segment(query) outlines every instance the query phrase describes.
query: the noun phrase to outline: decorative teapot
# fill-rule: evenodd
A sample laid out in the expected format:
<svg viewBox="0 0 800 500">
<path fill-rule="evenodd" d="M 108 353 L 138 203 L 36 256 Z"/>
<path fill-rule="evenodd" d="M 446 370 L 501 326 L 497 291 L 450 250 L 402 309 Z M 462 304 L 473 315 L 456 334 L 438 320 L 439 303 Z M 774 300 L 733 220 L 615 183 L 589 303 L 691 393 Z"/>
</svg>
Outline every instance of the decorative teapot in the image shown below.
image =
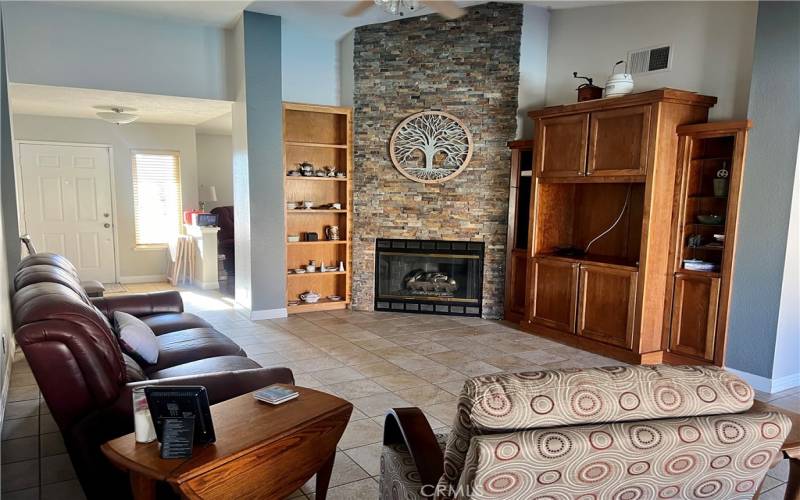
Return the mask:
<svg viewBox="0 0 800 500">
<path fill-rule="evenodd" d="M 299 164 L 298 165 L 298 169 L 304 177 L 305 176 L 313 176 L 314 174 L 314 165 L 309 162 L 305 161 Z"/>
<path fill-rule="evenodd" d="M 300 299 L 305 302 L 308 303 L 317 303 L 321 296 L 319 293 L 313 291 L 309 291 L 300 295 Z"/>
</svg>

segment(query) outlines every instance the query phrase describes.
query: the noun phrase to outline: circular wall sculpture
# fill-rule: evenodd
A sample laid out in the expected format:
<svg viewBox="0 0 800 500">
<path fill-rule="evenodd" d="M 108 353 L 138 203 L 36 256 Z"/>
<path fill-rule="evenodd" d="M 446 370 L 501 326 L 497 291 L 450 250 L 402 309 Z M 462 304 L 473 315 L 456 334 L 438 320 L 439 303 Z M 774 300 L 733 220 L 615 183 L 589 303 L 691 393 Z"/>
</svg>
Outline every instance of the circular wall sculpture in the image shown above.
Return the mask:
<svg viewBox="0 0 800 500">
<path fill-rule="evenodd" d="M 473 150 L 473 142 L 471 134 L 459 119 L 447 113 L 438 111 L 425 111 L 409 116 L 400 123 L 392 134 L 389 147 L 391 159 L 394 165 L 401 174 L 414 181 L 424 183 L 440 183 L 454 178 L 464 170 L 470 161 Z"/>
</svg>

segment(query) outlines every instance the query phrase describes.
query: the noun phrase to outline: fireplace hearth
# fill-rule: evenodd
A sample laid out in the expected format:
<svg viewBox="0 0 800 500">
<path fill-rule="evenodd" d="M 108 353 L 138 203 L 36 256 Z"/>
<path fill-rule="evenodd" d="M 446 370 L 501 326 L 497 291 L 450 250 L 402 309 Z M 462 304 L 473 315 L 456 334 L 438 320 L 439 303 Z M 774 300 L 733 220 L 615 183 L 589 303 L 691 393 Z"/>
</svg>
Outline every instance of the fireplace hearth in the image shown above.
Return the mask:
<svg viewBox="0 0 800 500">
<path fill-rule="evenodd" d="M 386 239 L 376 239 L 375 310 L 387 311 L 470 316 L 482 316 L 482 293 L 484 244 L 480 242 Z"/>
</svg>

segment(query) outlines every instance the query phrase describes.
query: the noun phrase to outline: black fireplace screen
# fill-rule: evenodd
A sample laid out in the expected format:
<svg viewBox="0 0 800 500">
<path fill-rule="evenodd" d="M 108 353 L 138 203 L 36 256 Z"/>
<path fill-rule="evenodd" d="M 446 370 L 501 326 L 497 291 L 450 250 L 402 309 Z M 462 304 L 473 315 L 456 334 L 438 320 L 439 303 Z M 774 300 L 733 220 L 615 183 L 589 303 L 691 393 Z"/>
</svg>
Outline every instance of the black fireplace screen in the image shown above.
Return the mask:
<svg viewBox="0 0 800 500">
<path fill-rule="evenodd" d="M 481 314 L 484 243 L 417 240 L 396 240 L 378 239 L 376 243 L 376 279 L 375 310 L 384 310 L 477 316 Z"/>
</svg>

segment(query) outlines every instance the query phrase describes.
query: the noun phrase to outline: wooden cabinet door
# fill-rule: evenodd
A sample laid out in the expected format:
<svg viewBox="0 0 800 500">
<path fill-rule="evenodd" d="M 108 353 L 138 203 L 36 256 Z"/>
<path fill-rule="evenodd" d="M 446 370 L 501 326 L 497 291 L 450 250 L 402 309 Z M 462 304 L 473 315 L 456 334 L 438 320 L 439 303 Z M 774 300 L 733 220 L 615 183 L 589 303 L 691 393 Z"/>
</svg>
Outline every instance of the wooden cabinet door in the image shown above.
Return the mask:
<svg viewBox="0 0 800 500">
<path fill-rule="evenodd" d="M 638 272 L 626 269 L 590 264 L 581 264 L 579 289 L 578 334 L 589 338 L 629 349 L 632 347 Z"/>
<path fill-rule="evenodd" d="M 674 280 L 674 285 L 669 348 L 671 352 L 692 356 L 713 362 L 718 316 L 718 310 L 720 291 L 720 278 L 711 276 L 695 275 L 688 273 L 676 273 Z"/>
<path fill-rule="evenodd" d="M 506 297 L 505 306 L 507 310 L 506 319 L 515 317 L 518 322 L 524 317 L 527 286 L 526 287 L 527 251 L 514 249 L 511 253 L 507 275 Z"/>
<path fill-rule="evenodd" d="M 650 138 L 651 114 L 651 105 L 644 105 L 591 113 L 590 138 L 588 156 L 587 175 L 600 176 L 646 175 Z"/>
<path fill-rule="evenodd" d="M 542 118 L 537 121 L 537 138 L 535 142 L 536 154 L 535 160 L 538 177 L 546 178 L 573 177 L 584 176 L 586 169 L 586 161 L 589 126 L 589 117 L 588 113 L 548 118 Z"/>
<path fill-rule="evenodd" d="M 532 263 L 532 279 L 529 322 L 533 324 L 538 324 L 566 332 L 575 333 L 575 326 L 577 295 L 578 273 L 579 263 L 551 259 L 533 258 Z"/>
</svg>

